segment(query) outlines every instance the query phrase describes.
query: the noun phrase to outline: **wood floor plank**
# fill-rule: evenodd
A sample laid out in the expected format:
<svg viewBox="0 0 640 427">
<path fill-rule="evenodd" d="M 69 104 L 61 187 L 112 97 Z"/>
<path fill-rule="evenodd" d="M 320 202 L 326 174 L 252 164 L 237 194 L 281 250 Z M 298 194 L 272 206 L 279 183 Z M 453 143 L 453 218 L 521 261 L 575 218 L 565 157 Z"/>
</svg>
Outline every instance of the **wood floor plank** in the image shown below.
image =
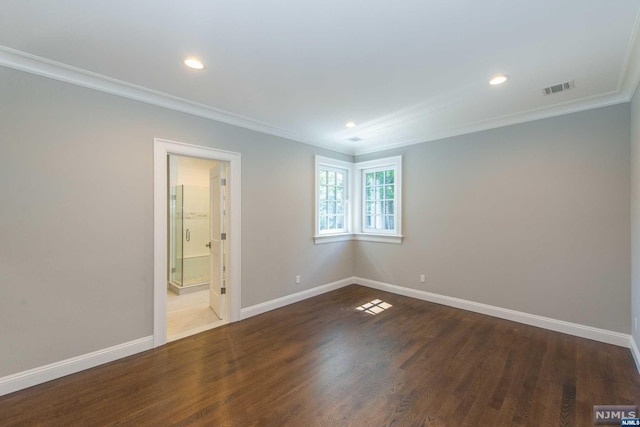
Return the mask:
<svg viewBox="0 0 640 427">
<path fill-rule="evenodd" d="M 146 426 L 472 426 L 590 426 L 594 404 L 640 404 L 640 378 L 628 349 L 622 348 L 354 285 L 174 342 L 155 349 L 0 398 L 0 426 L 101 426 L 117 425 Z M 355 308 L 377 298 L 393 305 L 374 316 Z"/>
</svg>

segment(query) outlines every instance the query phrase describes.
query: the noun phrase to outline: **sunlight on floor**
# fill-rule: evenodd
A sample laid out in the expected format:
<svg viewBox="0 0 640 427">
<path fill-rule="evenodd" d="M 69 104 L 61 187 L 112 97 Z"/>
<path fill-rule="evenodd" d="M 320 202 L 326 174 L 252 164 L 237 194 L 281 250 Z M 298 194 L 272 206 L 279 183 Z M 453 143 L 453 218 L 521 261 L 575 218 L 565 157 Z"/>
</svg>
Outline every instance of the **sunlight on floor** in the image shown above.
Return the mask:
<svg viewBox="0 0 640 427">
<path fill-rule="evenodd" d="M 383 301 L 379 299 L 376 299 L 371 301 L 356 308 L 356 310 L 365 312 L 369 314 L 375 315 L 382 312 L 388 308 L 392 307 L 392 305 Z"/>
</svg>

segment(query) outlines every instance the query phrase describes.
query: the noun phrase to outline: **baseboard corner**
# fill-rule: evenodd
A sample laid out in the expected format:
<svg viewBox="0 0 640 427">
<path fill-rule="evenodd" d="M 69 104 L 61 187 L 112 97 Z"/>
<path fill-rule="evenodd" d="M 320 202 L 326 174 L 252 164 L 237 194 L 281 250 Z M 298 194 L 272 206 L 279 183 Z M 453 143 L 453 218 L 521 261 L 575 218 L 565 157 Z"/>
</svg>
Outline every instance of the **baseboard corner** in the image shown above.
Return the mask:
<svg viewBox="0 0 640 427">
<path fill-rule="evenodd" d="M 546 317 L 462 299 L 391 284 L 358 277 L 354 277 L 355 283 L 372 288 L 448 306 L 491 316 L 567 334 L 628 348 L 630 344 L 630 335 Z"/>
<path fill-rule="evenodd" d="M 241 314 L 240 319 L 242 320 L 291 304 L 319 295 L 347 286 L 354 283 L 355 283 L 356 277 L 349 277 L 337 281 L 322 285 L 309 289 L 282 297 L 271 300 L 241 309 Z"/>
</svg>

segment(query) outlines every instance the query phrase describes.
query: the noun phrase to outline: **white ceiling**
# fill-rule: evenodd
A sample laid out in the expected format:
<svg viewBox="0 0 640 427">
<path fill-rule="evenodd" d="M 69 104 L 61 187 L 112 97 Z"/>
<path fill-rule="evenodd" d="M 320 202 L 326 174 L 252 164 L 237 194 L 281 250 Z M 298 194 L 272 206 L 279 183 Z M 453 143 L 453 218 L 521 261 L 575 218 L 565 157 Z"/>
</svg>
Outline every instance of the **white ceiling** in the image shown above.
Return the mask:
<svg viewBox="0 0 640 427">
<path fill-rule="evenodd" d="M 606 105 L 629 101 L 640 79 L 640 43 L 636 43 L 640 0 L 315 0 L 89 0 L 1 0 L 0 15 L 0 65 L 21 69 L 308 143 L 357 154 Z M 576 89 L 544 97 L 541 88 L 574 79 Z M 181 62 L 189 54 L 202 58 L 206 68 L 200 72 L 188 69 Z M 490 76 L 506 72 L 512 78 L 499 88 L 487 85 Z M 352 130 L 343 125 L 351 120 L 359 124 Z M 360 142 L 347 141 L 354 136 L 362 138 Z"/>
</svg>

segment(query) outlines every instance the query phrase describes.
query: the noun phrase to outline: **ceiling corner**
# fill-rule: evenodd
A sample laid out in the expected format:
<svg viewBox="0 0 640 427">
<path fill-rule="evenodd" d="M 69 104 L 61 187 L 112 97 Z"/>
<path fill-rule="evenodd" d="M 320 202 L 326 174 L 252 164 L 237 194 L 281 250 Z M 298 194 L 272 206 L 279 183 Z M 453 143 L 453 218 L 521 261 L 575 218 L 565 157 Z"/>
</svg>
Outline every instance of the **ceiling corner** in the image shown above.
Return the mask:
<svg viewBox="0 0 640 427">
<path fill-rule="evenodd" d="M 619 93 L 628 101 L 630 101 L 640 84 L 640 7 L 637 12 L 635 21 L 626 54 L 625 61 L 622 68 L 619 81 Z"/>
</svg>

